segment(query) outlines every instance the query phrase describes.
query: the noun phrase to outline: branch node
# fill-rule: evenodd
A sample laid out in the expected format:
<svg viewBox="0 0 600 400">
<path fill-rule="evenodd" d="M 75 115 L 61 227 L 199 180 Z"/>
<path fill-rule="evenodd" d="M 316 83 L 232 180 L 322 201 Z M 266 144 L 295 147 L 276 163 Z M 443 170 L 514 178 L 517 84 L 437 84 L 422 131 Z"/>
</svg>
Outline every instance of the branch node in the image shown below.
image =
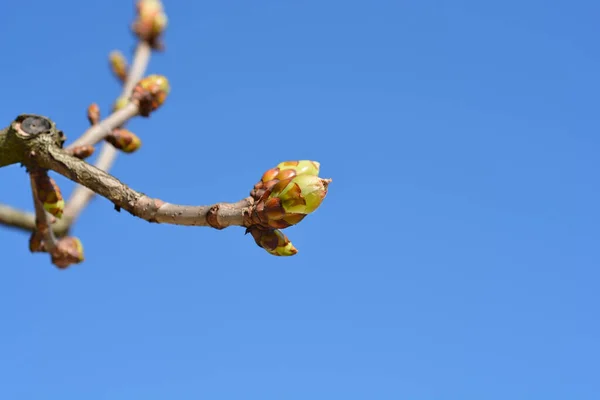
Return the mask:
<svg viewBox="0 0 600 400">
<path fill-rule="evenodd" d="M 156 215 L 161 207 L 166 203 L 159 199 L 155 199 L 144 195 L 138 199 L 135 203 L 131 204 L 131 210 L 128 210 L 131 214 L 142 218 L 146 220 L 151 223 L 156 223 L 160 222 L 156 219 Z"/>
<path fill-rule="evenodd" d="M 220 210 L 220 204 L 216 204 L 211 207 L 207 213 L 206 218 L 208 224 L 213 228 L 220 230 L 224 229 L 225 227 L 220 224 L 218 218 L 218 214 Z"/>
<path fill-rule="evenodd" d="M 31 235 L 29 241 L 29 248 L 30 252 L 34 253 L 39 252 L 44 252 L 45 250 L 44 246 L 43 245 L 43 240 L 42 235 L 40 231 L 36 230 Z"/>
</svg>

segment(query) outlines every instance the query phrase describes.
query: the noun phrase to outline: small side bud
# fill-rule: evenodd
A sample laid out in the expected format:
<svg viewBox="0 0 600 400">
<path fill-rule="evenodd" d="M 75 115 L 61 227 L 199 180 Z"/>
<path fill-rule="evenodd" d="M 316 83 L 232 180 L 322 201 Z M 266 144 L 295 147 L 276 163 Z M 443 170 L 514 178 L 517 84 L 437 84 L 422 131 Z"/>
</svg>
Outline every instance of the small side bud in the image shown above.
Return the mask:
<svg viewBox="0 0 600 400">
<path fill-rule="evenodd" d="M 128 67 L 126 59 L 124 55 L 119 51 L 114 50 L 109 55 L 109 62 L 112 73 L 123 83 L 125 81 L 128 73 Z"/>
<path fill-rule="evenodd" d="M 95 125 L 99 123 L 100 119 L 100 110 L 99 106 L 95 103 L 93 103 L 88 107 L 87 112 L 87 116 L 88 120 L 90 123 L 90 125 Z"/>
<path fill-rule="evenodd" d="M 65 204 L 60 190 L 55 181 L 50 177 L 48 175 L 46 171 L 39 171 L 32 174 L 36 188 L 37 197 L 42 204 L 45 210 L 55 217 L 60 219 L 63 214 Z"/>
<path fill-rule="evenodd" d="M 133 153 L 141 147 L 141 141 L 139 137 L 133 133 L 125 129 L 119 128 L 114 130 L 111 134 L 106 137 L 106 141 L 108 142 L 116 148 L 126 153 Z"/>
<path fill-rule="evenodd" d="M 67 268 L 73 264 L 78 264 L 84 261 L 84 250 L 81 241 L 75 237 L 65 237 L 58 240 L 55 250 L 51 254 L 52 263 L 57 267 L 61 269 Z"/>
<path fill-rule="evenodd" d="M 247 229 L 247 233 L 251 233 L 257 245 L 265 250 L 270 254 L 277 256 L 294 256 L 298 252 L 284 233 L 277 229 L 263 229 L 257 226 L 253 226 Z"/>
<path fill-rule="evenodd" d="M 132 101 L 136 101 L 139 106 L 139 111 L 140 115 L 147 117 L 164 103 L 170 91 L 170 87 L 167 77 L 160 75 L 150 75 L 140 80 L 134 89 L 132 95 Z"/>
<path fill-rule="evenodd" d="M 94 153 L 95 149 L 93 146 L 89 145 L 81 145 L 83 146 L 78 146 L 74 148 L 71 150 L 71 154 L 75 157 L 83 160 L 89 157 Z"/>
</svg>

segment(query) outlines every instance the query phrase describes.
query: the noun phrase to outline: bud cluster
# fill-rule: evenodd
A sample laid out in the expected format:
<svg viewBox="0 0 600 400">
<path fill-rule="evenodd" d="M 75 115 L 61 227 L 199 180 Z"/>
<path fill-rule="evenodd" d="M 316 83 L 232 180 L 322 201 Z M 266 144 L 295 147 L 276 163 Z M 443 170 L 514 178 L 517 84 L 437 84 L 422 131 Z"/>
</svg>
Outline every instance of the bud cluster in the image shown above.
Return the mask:
<svg viewBox="0 0 600 400">
<path fill-rule="evenodd" d="M 285 235 L 279 230 L 289 227 L 298 223 L 320 206 L 327 193 L 328 186 L 331 180 L 318 177 L 320 166 L 318 162 L 307 160 L 283 162 L 264 173 L 261 179 L 254 187 L 250 194 L 255 202 L 248 214 L 248 232 L 252 234 L 257 244 L 273 255 L 295 255 L 297 251 Z"/>
<path fill-rule="evenodd" d="M 160 107 L 164 102 L 170 91 L 170 87 L 168 79 L 164 76 L 160 75 L 149 75 L 138 82 L 133 91 L 131 100 L 138 103 L 139 109 L 139 114 L 142 116 L 147 117 L 154 111 Z"/>
<path fill-rule="evenodd" d="M 284 162 L 266 172 L 251 192 L 251 196 L 255 199 L 255 204 L 251 218 L 255 224 L 265 228 L 282 229 L 296 224 L 319 207 L 327 193 L 329 181 L 318 177 L 319 163 L 306 160 L 299 161 Z"/>
</svg>

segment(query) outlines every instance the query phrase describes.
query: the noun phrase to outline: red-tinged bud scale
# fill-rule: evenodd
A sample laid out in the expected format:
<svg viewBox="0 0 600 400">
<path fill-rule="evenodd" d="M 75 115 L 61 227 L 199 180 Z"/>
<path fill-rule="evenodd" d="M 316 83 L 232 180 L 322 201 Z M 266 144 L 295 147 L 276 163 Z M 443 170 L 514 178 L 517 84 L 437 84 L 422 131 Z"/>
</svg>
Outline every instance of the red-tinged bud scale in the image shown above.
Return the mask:
<svg viewBox="0 0 600 400">
<path fill-rule="evenodd" d="M 318 162 L 304 160 L 300 161 L 290 161 L 281 163 L 276 167 L 267 171 L 251 192 L 251 196 L 256 200 L 251 215 L 251 223 L 270 229 L 283 229 L 296 224 L 303 220 L 307 215 L 315 211 L 320 205 L 327 194 L 328 186 L 331 180 L 318 177 L 320 166 Z"/>
<path fill-rule="evenodd" d="M 45 210 L 55 217 L 60 219 L 63 214 L 65 204 L 60 189 L 54 180 L 50 177 L 48 175 L 46 171 L 38 171 L 31 174 L 34 180 L 38 200 L 42 203 Z"/>
</svg>

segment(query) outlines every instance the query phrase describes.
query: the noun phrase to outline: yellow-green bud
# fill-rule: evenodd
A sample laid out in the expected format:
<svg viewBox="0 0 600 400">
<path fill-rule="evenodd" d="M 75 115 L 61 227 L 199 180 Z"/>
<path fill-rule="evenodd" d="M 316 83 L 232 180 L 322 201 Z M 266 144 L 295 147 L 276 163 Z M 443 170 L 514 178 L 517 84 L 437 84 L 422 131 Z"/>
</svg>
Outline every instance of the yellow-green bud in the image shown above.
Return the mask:
<svg viewBox="0 0 600 400">
<path fill-rule="evenodd" d="M 160 75 L 150 75 L 139 81 L 133 91 L 132 100 L 138 102 L 141 116 L 147 116 L 152 112 L 159 108 L 165 101 L 170 91 L 170 87 L 168 79 L 164 76 Z"/>
<path fill-rule="evenodd" d="M 256 204 L 253 211 L 254 221 L 261 226 L 271 228 L 282 229 L 298 223 L 307 215 L 315 211 L 321 204 L 327 193 L 328 186 L 331 181 L 319 178 L 321 177 L 310 175 L 301 175 L 288 179 L 279 181 L 271 188 L 266 191 Z"/>
<path fill-rule="evenodd" d="M 119 51 L 114 50 L 109 55 L 109 61 L 112 73 L 121 81 L 124 82 L 126 79 L 128 72 L 128 67 L 126 59 L 124 55 Z"/>
<path fill-rule="evenodd" d="M 252 227 L 248 229 L 258 246 L 265 249 L 270 254 L 277 256 L 293 256 L 299 251 L 295 248 L 284 233 L 277 229 L 263 229 L 256 227 Z"/>
</svg>

